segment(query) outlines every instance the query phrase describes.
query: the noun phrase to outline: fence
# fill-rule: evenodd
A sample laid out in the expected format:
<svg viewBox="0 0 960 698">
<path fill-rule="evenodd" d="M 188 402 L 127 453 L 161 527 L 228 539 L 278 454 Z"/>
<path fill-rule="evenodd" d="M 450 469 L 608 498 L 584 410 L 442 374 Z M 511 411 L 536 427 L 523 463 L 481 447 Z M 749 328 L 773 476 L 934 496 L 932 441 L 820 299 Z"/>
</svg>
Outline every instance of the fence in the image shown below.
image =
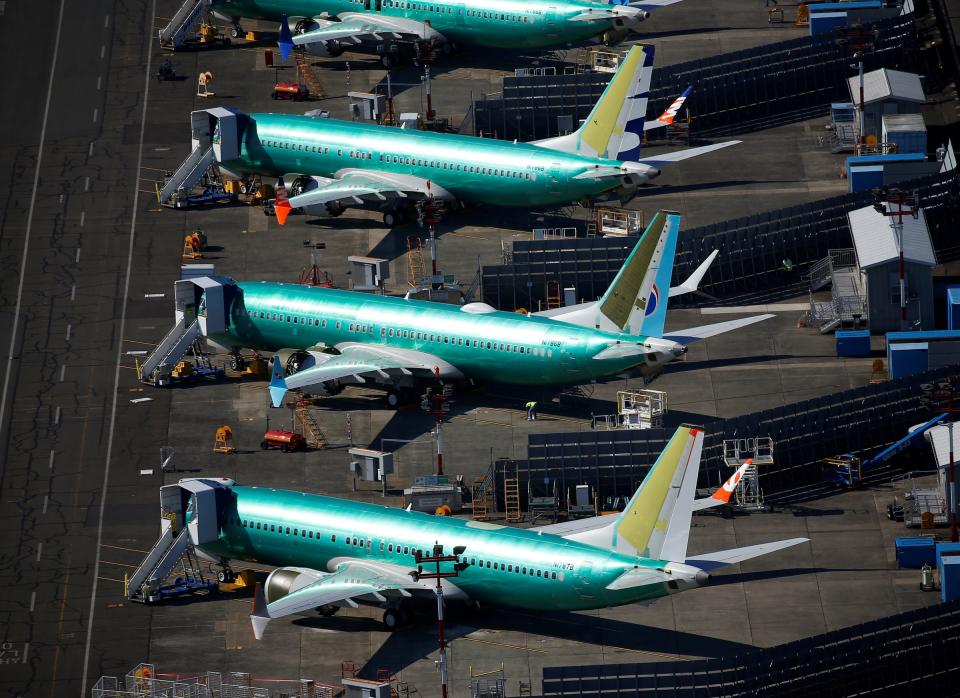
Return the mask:
<svg viewBox="0 0 960 698">
<path fill-rule="evenodd" d="M 101 676 L 91 690 L 92 698 L 334 698 L 342 693 L 342 688 L 316 682 L 310 679 L 300 679 L 283 682 L 286 687 L 271 689 L 253 686 L 254 679 L 248 673 L 238 672 L 221 673 L 213 672 L 187 676 L 171 674 L 157 674 L 155 665 L 141 663 L 122 678 Z"/>
<path fill-rule="evenodd" d="M 700 290 L 727 304 L 795 296 L 807 290 L 805 276 L 813 264 L 826 257 L 830 249 L 847 248 L 853 245 L 846 213 L 874 203 L 870 192 L 860 192 L 680 231 L 672 283 L 682 283 L 714 249 L 721 251 L 700 285 Z M 573 240 L 514 241 L 511 263 L 483 267 L 483 301 L 503 310 L 522 308 L 536 310 L 545 297 L 547 282 L 557 281 L 562 288 L 575 287 L 577 299 L 594 300 L 604 293 L 637 240 L 633 239 L 588 238 Z M 960 177 L 955 171 L 897 185 L 901 188 L 918 190 L 938 261 L 945 262 L 960 259 L 960 238 L 955 232 L 960 213 Z M 677 305 L 705 303 L 693 294 L 670 301 Z"/>
<path fill-rule="evenodd" d="M 774 464 L 761 467 L 761 482 L 767 500 L 786 502 L 809 487 L 823 485 L 822 459 L 842 453 L 861 452 L 891 443 L 906 434 L 908 427 L 929 420 L 929 408 L 922 404 L 921 384 L 949 380 L 960 385 L 956 367 L 948 367 L 734 418 L 706 422 L 698 486 L 717 488 L 731 473 L 723 458 L 723 440 L 737 438 L 770 437 L 774 444 Z M 521 499 L 525 502 L 529 487 L 536 496 L 546 483 L 557 487 L 562 499 L 577 485 L 590 484 L 601 502 L 607 498 L 631 496 L 672 435 L 674 428 L 665 429 L 571 432 L 529 435 L 527 460 L 503 460 L 495 462 L 498 506 L 502 506 L 502 473 L 515 470 L 520 480 Z"/>
<path fill-rule="evenodd" d="M 655 69 L 652 79 L 647 114 L 657 116 L 690 84 L 695 88 L 686 105 L 693 118 L 693 131 L 701 137 L 742 133 L 827 114 L 830 102 L 847 100 L 850 54 L 838 44 L 838 33 L 804 37 Z M 584 120 L 611 78 L 609 72 L 505 77 L 500 97 L 475 99 L 473 112 L 476 131 L 499 138 L 530 140 L 558 135 Z M 891 68 L 926 75 L 928 92 L 940 88 L 935 52 L 921 50 L 912 14 L 876 22 L 877 36 L 873 51 L 866 55 L 865 69 Z"/>
<path fill-rule="evenodd" d="M 545 667 L 542 672 L 543 697 L 610 698 L 639 698 L 647 696 L 709 696 L 731 698 L 743 696 L 776 696 L 781 698 L 813 696 L 820 698 L 856 695 L 954 695 L 960 678 L 960 602 L 951 602 L 916 610 L 735 657 L 691 661 L 558 667 Z"/>
</svg>

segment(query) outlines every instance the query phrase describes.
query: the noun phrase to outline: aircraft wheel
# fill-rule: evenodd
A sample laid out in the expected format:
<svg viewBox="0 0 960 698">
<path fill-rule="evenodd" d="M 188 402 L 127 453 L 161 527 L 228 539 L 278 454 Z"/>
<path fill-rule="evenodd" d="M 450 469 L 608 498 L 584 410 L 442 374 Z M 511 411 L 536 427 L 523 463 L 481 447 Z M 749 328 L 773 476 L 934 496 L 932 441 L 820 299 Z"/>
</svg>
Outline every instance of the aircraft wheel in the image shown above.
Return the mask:
<svg viewBox="0 0 960 698">
<path fill-rule="evenodd" d="M 388 406 L 392 408 L 396 408 L 399 407 L 402 401 L 402 396 L 398 391 L 394 390 L 387 391 L 386 399 Z"/>
<path fill-rule="evenodd" d="M 384 611 L 383 618 L 383 623 L 386 629 L 393 632 L 399 629 L 405 621 L 404 614 L 398 609 L 389 608 Z"/>
<path fill-rule="evenodd" d="M 394 210 L 389 210 L 384 212 L 383 217 L 383 221 L 386 226 L 392 228 L 403 223 L 403 217 L 400 211 Z"/>
<path fill-rule="evenodd" d="M 230 36 L 233 38 L 240 38 L 245 35 L 245 34 L 241 26 L 235 24 L 230 31 Z"/>
<path fill-rule="evenodd" d="M 319 615 L 326 617 L 331 617 L 335 615 L 338 611 L 340 607 L 330 604 L 320 606 L 316 609 Z"/>
<path fill-rule="evenodd" d="M 232 356 L 231 359 L 231 369 L 235 371 L 243 371 L 246 367 L 246 361 L 240 356 Z"/>
<path fill-rule="evenodd" d="M 383 55 L 380 60 L 381 63 L 384 68 L 391 68 L 394 64 L 392 57 L 388 55 Z"/>
<path fill-rule="evenodd" d="M 261 441 L 260 446 L 262 450 L 268 450 L 269 446 L 267 442 L 265 441 Z"/>
</svg>

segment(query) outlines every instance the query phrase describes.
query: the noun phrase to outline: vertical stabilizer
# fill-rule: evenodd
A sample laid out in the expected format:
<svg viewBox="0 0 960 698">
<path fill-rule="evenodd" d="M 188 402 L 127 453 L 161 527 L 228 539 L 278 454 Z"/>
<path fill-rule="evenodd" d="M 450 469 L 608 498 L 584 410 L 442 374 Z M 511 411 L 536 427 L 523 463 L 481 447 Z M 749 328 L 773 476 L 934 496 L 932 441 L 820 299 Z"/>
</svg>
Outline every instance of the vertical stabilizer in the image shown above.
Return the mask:
<svg viewBox="0 0 960 698">
<path fill-rule="evenodd" d="M 577 131 L 567 135 L 534 142 L 542 147 L 592 157 L 629 161 L 638 161 L 644 128 L 644 121 L 653 67 L 654 46 L 636 46 L 631 48 L 587 118 Z"/>
<path fill-rule="evenodd" d="M 683 425 L 677 430 L 625 509 L 617 518 L 613 533 L 613 548 L 621 552 L 682 563 L 685 559 L 703 439 L 703 429 Z"/>
</svg>

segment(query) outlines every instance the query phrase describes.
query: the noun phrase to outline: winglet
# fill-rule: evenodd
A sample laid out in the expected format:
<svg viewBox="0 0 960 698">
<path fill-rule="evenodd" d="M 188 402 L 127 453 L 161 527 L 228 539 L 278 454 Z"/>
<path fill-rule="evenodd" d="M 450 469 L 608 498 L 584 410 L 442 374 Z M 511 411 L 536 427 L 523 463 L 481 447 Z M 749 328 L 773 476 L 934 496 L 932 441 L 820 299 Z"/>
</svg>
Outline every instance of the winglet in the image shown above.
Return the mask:
<svg viewBox="0 0 960 698">
<path fill-rule="evenodd" d="M 280 24 L 278 41 L 277 43 L 282 59 L 286 60 L 289 58 L 294 46 L 292 36 L 286 15 L 282 15 Z"/>
<path fill-rule="evenodd" d="M 269 388 L 271 399 L 274 407 L 277 408 L 282 406 L 284 396 L 288 389 L 287 386 L 284 373 L 285 368 L 278 353 L 273 359 L 272 377 Z"/>
<path fill-rule="evenodd" d="M 724 484 L 709 497 L 693 501 L 693 510 L 696 511 L 728 503 L 737 486 L 749 467 L 752 463 L 752 459 L 747 459 L 731 476 Z"/>
<path fill-rule="evenodd" d="M 276 191 L 276 195 L 274 203 L 275 214 L 278 222 L 281 226 L 285 225 L 287 218 L 292 211 L 292 207 L 287 198 L 285 190 L 285 185 L 282 177 L 279 177 Z"/>
<path fill-rule="evenodd" d="M 253 610 L 250 617 L 254 634 L 256 640 L 261 640 L 266 627 L 271 619 L 268 614 L 266 598 L 261 583 L 257 581 L 254 594 Z"/>
<path fill-rule="evenodd" d="M 695 291 L 697 290 L 701 282 L 712 263 L 719 254 L 719 250 L 714 250 L 702 264 L 682 283 L 675 287 L 671 287 L 669 293 L 669 297 L 674 297 Z"/>
</svg>

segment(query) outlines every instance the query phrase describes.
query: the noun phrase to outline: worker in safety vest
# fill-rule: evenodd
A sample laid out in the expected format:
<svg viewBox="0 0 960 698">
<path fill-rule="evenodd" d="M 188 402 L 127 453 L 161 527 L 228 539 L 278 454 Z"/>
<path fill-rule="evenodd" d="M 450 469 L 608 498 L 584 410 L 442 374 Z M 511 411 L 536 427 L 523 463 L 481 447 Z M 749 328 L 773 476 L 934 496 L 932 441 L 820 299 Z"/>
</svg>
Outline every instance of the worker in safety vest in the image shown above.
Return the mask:
<svg viewBox="0 0 960 698">
<path fill-rule="evenodd" d="M 536 421 L 537 401 L 528 401 L 525 405 L 527 412 L 527 421 Z"/>
</svg>

